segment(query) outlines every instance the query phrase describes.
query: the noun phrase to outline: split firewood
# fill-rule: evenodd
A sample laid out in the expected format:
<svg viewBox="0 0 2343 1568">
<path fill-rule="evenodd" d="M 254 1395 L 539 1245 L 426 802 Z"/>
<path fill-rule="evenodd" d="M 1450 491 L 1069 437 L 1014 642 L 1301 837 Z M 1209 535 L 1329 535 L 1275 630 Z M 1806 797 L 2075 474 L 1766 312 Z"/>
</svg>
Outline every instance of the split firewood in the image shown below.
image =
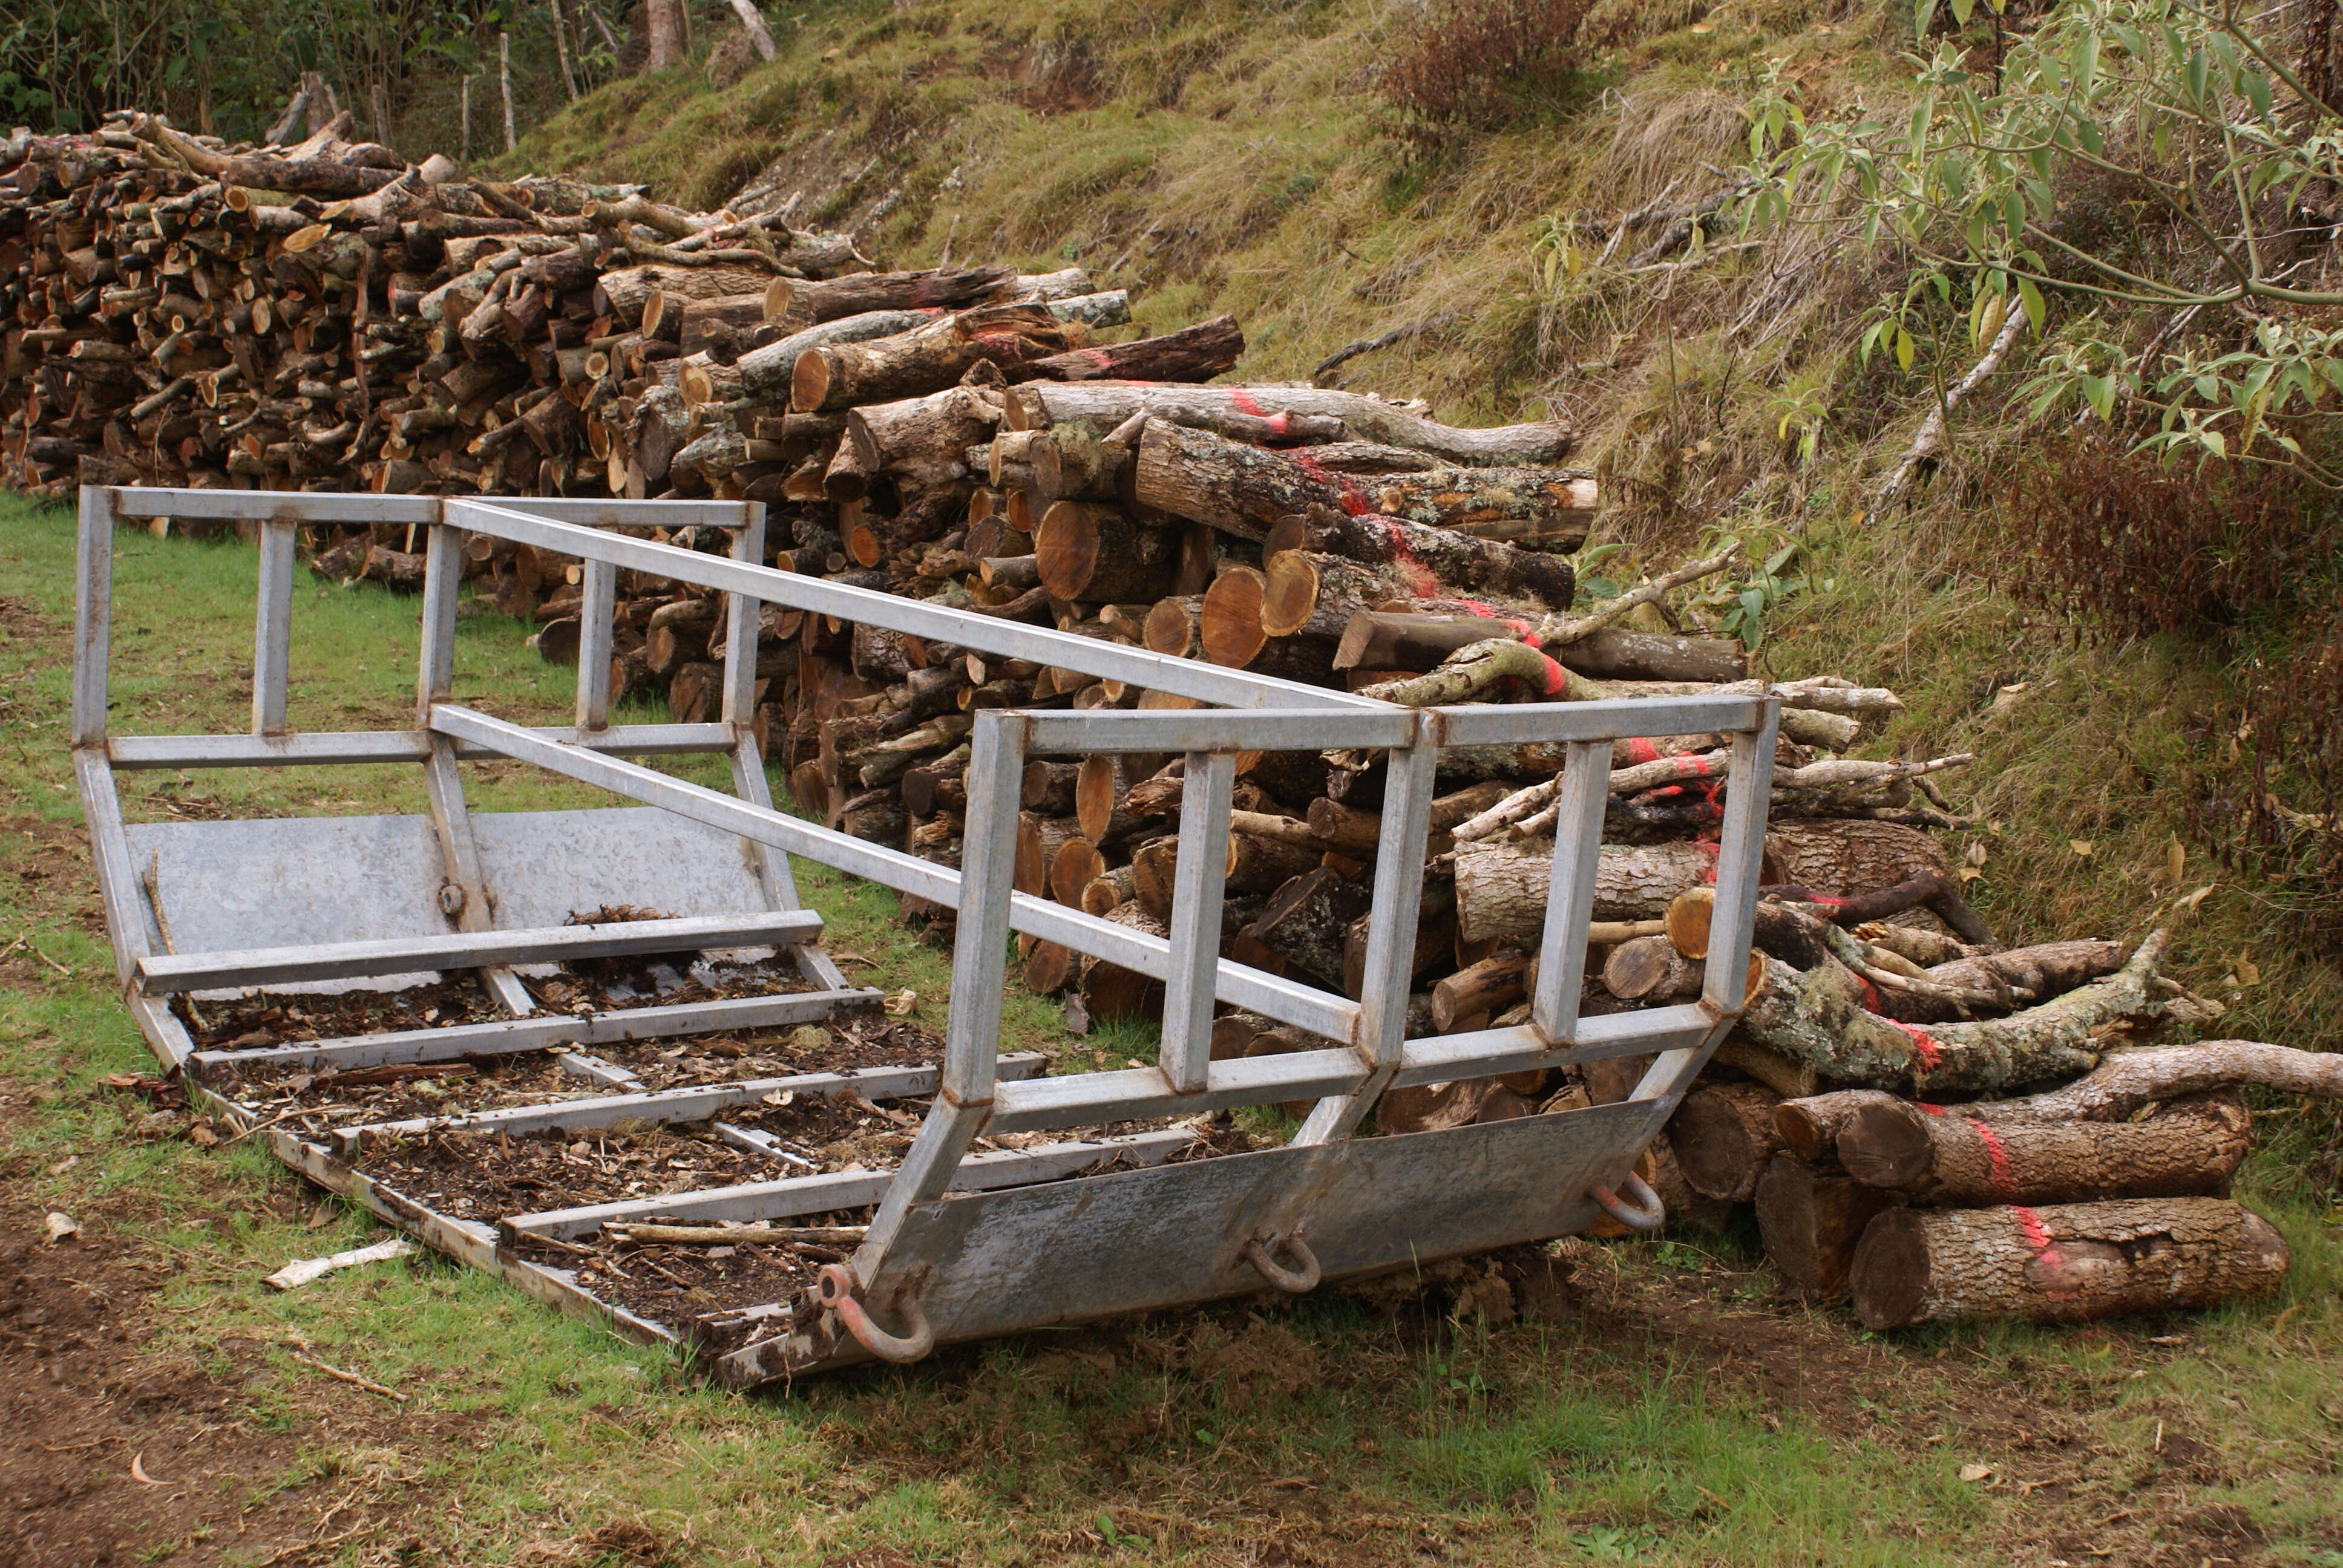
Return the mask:
<svg viewBox="0 0 2343 1568">
<path fill-rule="evenodd" d="M 2022 1205 L 1954 1211 L 1898 1210 L 1875 1220 L 1853 1261 L 1852 1283 L 1855 1312 L 1873 1329 L 1898 1328 L 1925 1322 L 1977 1318 L 2069 1322 L 2127 1313 L 2198 1308 L 2268 1293 L 2282 1282 L 2289 1260 L 2287 1243 L 2274 1226 L 2239 1204 L 2215 1198 L 2180 1196 L 2035 1208 Z"/>
</svg>

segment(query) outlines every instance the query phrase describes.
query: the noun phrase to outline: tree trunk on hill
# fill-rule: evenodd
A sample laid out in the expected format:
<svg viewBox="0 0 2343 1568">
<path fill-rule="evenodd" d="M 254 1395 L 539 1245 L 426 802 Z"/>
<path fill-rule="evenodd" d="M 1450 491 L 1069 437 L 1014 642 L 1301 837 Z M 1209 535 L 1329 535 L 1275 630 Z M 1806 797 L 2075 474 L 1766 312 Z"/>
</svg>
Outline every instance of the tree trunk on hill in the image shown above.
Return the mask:
<svg viewBox="0 0 2343 1568">
<path fill-rule="evenodd" d="M 1224 315 L 1172 333 L 1113 346 L 1082 347 L 1039 360 L 1030 367 L 1044 378 L 1061 381 L 1128 380 L 1163 383 L 1202 383 L 1232 369 L 1245 347 L 1242 334 L 1233 317 Z"/>
<path fill-rule="evenodd" d="M 1359 438 L 1430 453 L 1463 466 L 1513 466 L 1555 463 L 1570 455 L 1575 434 L 1564 425 L 1551 422 L 1479 429 L 1445 427 L 1364 395 L 1298 387 L 1216 387 L 1124 382 L 1056 383 L 1036 382 L 1011 390 L 1006 420 L 1010 429 L 1046 428 L 1055 424 L 1080 421 L 1102 437 L 1139 412 L 1180 425 L 1210 427 L 1213 421 L 1240 417 L 1265 420 L 1274 432 L 1281 417 L 1336 418 Z"/>
<path fill-rule="evenodd" d="M 799 356 L 790 374 L 790 408 L 799 412 L 821 411 L 923 396 L 950 387 L 980 359 L 988 359 L 1010 375 L 1024 374 L 1031 362 L 1065 350 L 1084 330 L 1059 321 L 1044 306 L 990 306 L 962 312 L 896 337 L 811 348 Z"/>
<path fill-rule="evenodd" d="M 682 0 L 643 0 L 649 24 L 649 48 L 645 68 L 652 71 L 665 70 L 682 61 Z"/>
<path fill-rule="evenodd" d="M 1788 1153 L 1773 1155 L 1755 1188 L 1755 1197 L 1763 1248 L 1790 1289 L 1809 1302 L 1833 1302 L 1846 1295 L 1850 1271 L 1865 1230 L 1875 1218 L 1901 1202 L 1899 1196 L 1863 1185 L 1843 1173 L 1814 1167 Z"/>
<path fill-rule="evenodd" d="M 1987 1120 L 1965 1113 L 1966 1108 L 1925 1108 L 1904 1101 L 1859 1108 L 1837 1138 L 1837 1155 L 1850 1174 L 1869 1185 L 1900 1191 L 1922 1204 L 1956 1207 L 2003 1203 L 2066 1203 L 2123 1197 L 2226 1195 L 2229 1180 L 2248 1149 L 2250 1117 L 2234 1093 L 2224 1091 L 2168 1102 L 2146 1120 L 2115 1121 Z"/>
<path fill-rule="evenodd" d="M 1974 1318 L 2072 1322 L 2127 1313 L 2193 1309 L 2266 1293 L 2281 1283 L 2288 1263 L 2288 1245 L 2273 1225 L 2238 1204 L 2217 1199 L 2187 1196 L 2035 1208 L 2017 1206 L 1963 1211 L 1902 1211 L 1882 1216 L 1865 1237 L 1852 1270 L 1855 1310 L 1868 1327 L 1887 1330 L 1931 1321 Z"/>
<path fill-rule="evenodd" d="M 1772 1156 L 1784 1147 L 1773 1117 L 1780 1097 L 1759 1083 L 1732 1083 L 1705 1085 L 1688 1095 L 1670 1122 L 1668 1131 L 1679 1166 L 1690 1186 L 1703 1196 L 1733 1202 L 1750 1201 Z"/>
</svg>

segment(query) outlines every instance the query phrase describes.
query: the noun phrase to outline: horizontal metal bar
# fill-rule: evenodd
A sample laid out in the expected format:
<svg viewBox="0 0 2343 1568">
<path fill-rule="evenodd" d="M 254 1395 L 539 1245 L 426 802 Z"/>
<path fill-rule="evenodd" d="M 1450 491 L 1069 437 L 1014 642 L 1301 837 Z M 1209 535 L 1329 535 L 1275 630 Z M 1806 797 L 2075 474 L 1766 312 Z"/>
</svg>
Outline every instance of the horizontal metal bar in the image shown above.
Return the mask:
<svg viewBox="0 0 2343 1568">
<path fill-rule="evenodd" d="M 611 1046 L 644 1040 L 769 1028 L 822 1020 L 840 1007 L 875 1002 L 882 994 L 877 990 L 855 988 L 608 1011 L 586 1016 L 552 1015 L 231 1050 L 202 1050 L 189 1057 L 200 1072 L 245 1068 L 349 1070 L 377 1065 L 431 1062 L 524 1052 L 563 1044 Z"/>
<path fill-rule="evenodd" d="M 1443 707 L 1434 709 L 1443 723 L 1442 745 L 1519 745 L 1601 741 L 1640 737 L 1755 729 L 1764 720 L 1763 697 L 1710 697 L 1694 695 L 1569 703 Z"/>
<path fill-rule="evenodd" d="M 1558 1045 L 1546 1041 L 1529 1025 L 1408 1040 L 1403 1049 L 1401 1068 L 1391 1081 L 1393 1088 L 1474 1078 L 1682 1049 L 1705 1038 L 1716 1023 L 1716 1017 L 1696 1003 L 1603 1015 L 1580 1020 L 1575 1042 Z"/>
<path fill-rule="evenodd" d="M 434 729 L 635 799 L 954 909 L 959 906 L 960 874 L 949 868 L 759 807 L 730 796 L 449 704 L 432 708 Z M 1169 941 L 1047 900 L 1017 894 L 1010 906 L 1012 928 L 1160 980 L 1169 976 Z M 1217 998 L 1340 1042 L 1350 1040 L 1359 1011 L 1358 1003 L 1222 959 L 1216 972 Z"/>
<path fill-rule="evenodd" d="M 340 943 L 169 955 L 144 954 L 134 966 L 138 985 L 149 994 L 485 967 L 587 960 L 640 953 L 782 945 L 818 938 L 822 918 L 812 911 L 792 910 L 469 932 Z"/>
<path fill-rule="evenodd" d="M 354 1157 L 365 1144 L 389 1137 L 458 1131 L 522 1135 L 605 1127 L 620 1120 L 643 1119 L 663 1123 L 703 1121 L 729 1108 L 750 1104 L 774 1094 L 800 1093 L 836 1097 L 850 1091 L 869 1100 L 906 1098 L 934 1092 L 940 1070 L 935 1066 L 886 1067 L 679 1087 L 659 1091 L 505 1107 L 463 1114 L 410 1119 L 333 1130 L 333 1146 L 346 1158 Z M 997 1070 L 1005 1078 L 1021 1078 L 1043 1070 L 1047 1058 L 1036 1051 L 1000 1057 Z"/>
<path fill-rule="evenodd" d="M 500 1223 L 507 1237 L 539 1236 L 563 1241 L 594 1233 L 608 1224 L 628 1222 L 750 1222 L 867 1206 L 880 1201 L 896 1174 L 892 1171 L 830 1172 L 680 1194 L 508 1217 Z M 973 1154 L 958 1166 L 950 1191 L 988 1191 L 1080 1175 L 1111 1162 L 1154 1166 L 1195 1142 L 1194 1131 L 1176 1127 L 1113 1138 Z"/>
<path fill-rule="evenodd" d="M 136 487 L 110 489 L 116 513 L 125 517 L 427 526 L 440 520 L 445 501 L 438 497 L 377 495 L 372 493 L 247 491 Z M 631 501 L 579 498 L 506 498 L 498 504 L 509 508 L 593 526 L 685 526 L 696 524 L 731 528 L 748 526 L 748 503 L 708 500 Z"/>
<path fill-rule="evenodd" d="M 599 560 L 654 575 L 985 653 L 1027 659 L 1151 690 L 1233 708 L 1310 708 L 1373 711 L 1389 706 L 1344 692 L 1282 680 L 1109 641 L 932 605 L 920 600 L 526 515 L 508 506 L 452 498 L 446 502 L 446 523 L 563 555 Z"/>
<path fill-rule="evenodd" d="M 1027 754 L 1226 751 L 1252 749 L 1320 751 L 1341 749 L 1403 748 L 1412 743 L 1415 719 L 1406 709 L 1353 712 L 1321 709 L 1234 710 L 1041 710 L 1025 713 Z"/>
<path fill-rule="evenodd" d="M 650 1092 L 649 1085 L 623 1067 L 586 1052 L 571 1051 L 556 1058 L 560 1070 L 631 1093 Z"/>
<path fill-rule="evenodd" d="M 363 764 L 422 761 L 429 757 L 429 731 L 419 730 L 315 732 L 271 736 L 211 735 L 116 737 L 106 742 L 113 765 L 125 770 L 212 768 Z M 619 726 L 582 733 L 567 727 L 535 728 L 530 734 L 617 755 L 678 755 L 722 752 L 730 749 L 735 739 L 727 725 L 712 724 Z M 499 751 L 475 744 L 458 744 L 458 759 L 476 759 L 501 756 Z"/>
<path fill-rule="evenodd" d="M 1286 1100 L 1313 1100 L 1350 1092 L 1368 1078 L 1369 1067 L 1349 1050 L 1327 1050 L 1213 1061 L 1204 1091 L 1183 1094 L 1175 1091 L 1161 1069 L 1146 1068 L 1001 1084 L 996 1090 L 993 1109 L 982 1130 L 985 1136 L 1073 1125 L 1195 1113 Z"/>
</svg>

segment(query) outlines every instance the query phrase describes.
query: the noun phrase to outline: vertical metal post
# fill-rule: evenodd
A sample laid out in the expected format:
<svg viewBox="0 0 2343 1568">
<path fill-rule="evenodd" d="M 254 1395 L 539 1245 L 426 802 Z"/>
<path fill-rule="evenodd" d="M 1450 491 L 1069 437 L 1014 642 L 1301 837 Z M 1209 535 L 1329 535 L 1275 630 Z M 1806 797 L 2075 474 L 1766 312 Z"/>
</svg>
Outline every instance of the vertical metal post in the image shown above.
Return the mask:
<svg viewBox="0 0 2343 1568">
<path fill-rule="evenodd" d="M 761 603 L 745 594 L 727 594 L 726 654 L 721 702 L 721 720 L 739 729 L 753 721 L 759 634 Z M 764 508 L 761 503 L 747 503 L 748 519 L 736 531 L 729 553 L 732 559 L 754 566 L 763 564 Z"/>
<path fill-rule="evenodd" d="M 85 486 L 79 490 L 75 607 L 75 632 L 72 711 L 74 744 L 76 748 L 104 745 L 106 727 L 112 561 L 115 513 L 112 492 L 105 487 Z"/>
<path fill-rule="evenodd" d="M 286 734 L 290 638 L 290 621 L 297 526 L 289 519 L 266 519 L 260 526 L 253 689 L 252 727 L 256 736 Z"/>
<path fill-rule="evenodd" d="M 1612 745 L 1605 741 L 1568 745 L 1559 794 L 1554 859 L 1532 1017 L 1533 1026 L 1546 1041 L 1559 1044 L 1574 1039 L 1605 808 L 1608 798 Z"/>
<path fill-rule="evenodd" d="M 1720 843 L 1702 1000 L 1716 1020 L 1702 1044 L 1661 1054 L 1636 1086 L 1630 1098 L 1654 1103 L 1653 1131 L 1663 1125 L 1712 1052 L 1733 1026 L 1747 1002 L 1747 960 L 1753 937 L 1755 907 L 1761 880 L 1765 828 L 1781 707 L 1779 699 L 1767 699 L 1759 729 L 1735 735 Z"/>
<path fill-rule="evenodd" d="M 1162 1071 L 1175 1092 L 1199 1092 L 1207 1086 L 1235 761 L 1233 754 L 1195 752 L 1186 756 L 1172 917 L 1166 996 L 1159 1056 Z"/>
<path fill-rule="evenodd" d="M 1378 845 L 1356 1046 L 1375 1069 L 1367 1081 L 1351 1094 L 1322 1100 L 1313 1108 L 1293 1141 L 1302 1144 L 1331 1143 L 1348 1137 L 1377 1099 L 1399 1064 L 1404 1040 L 1409 983 L 1423 882 L 1423 868 L 1439 750 L 1438 718 L 1433 714 L 1419 715 L 1413 746 L 1390 755 Z"/>
<path fill-rule="evenodd" d="M 443 858 L 442 910 L 463 931 L 486 931 L 494 927 L 451 739 L 430 729 L 431 705 L 451 698 L 458 603 L 462 566 L 459 529 L 436 521 L 429 525 L 426 554 L 417 686 L 417 724 L 429 734 L 430 753 L 424 765 L 427 798 Z M 534 1012 L 534 1002 L 509 967 L 496 966 L 479 971 L 491 991 L 515 1017 Z"/>
<path fill-rule="evenodd" d="M 581 733 L 607 729 L 609 717 L 610 671 L 614 637 L 616 568 L 608 562 L 591 559 L 583 562 L 579 618 L 578 668 L 575 723 Z"/>
<path fill-rule="evenodd" d="M 871 1282 L 911 1205 L 938 1198 L 946 1191 L 966 1149 L 991 1109 L 1007 966 L 1026 721 L 1013 713 L 988 709 L 976 719 L 966 779 L 966 824 L 944 1061 L 933 1107 L 876 1213 L 852 1266 L 863 1283 Z"/>
</svg>

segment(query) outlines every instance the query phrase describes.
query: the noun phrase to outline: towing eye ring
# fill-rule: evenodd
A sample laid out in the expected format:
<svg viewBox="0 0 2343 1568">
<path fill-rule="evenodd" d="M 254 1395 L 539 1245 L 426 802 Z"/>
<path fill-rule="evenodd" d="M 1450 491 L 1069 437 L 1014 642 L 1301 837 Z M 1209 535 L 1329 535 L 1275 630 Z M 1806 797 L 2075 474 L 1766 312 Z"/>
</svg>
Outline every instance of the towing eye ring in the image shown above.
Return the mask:
<svg viewBox="0 0 2343 1568">
<path fill-rule="evenodd" d="M 1646 1232 L 1659 1230 L 1667 1218 L 1664 1202 L 1644 1178 L 1631 1171 L 1620 1185 L 1625 1194 L 1598 1185 L 1589 1189 L 1589 1197 L 1613 1219 L 1634 1231 Z"/>
<path fill-rule="evenodd" d="M 1249 1239 L 1242 1253 L 1270 1284 L 1281 1291 L 1298 1295 L 1314 1290 L 1321 1282 L 1322 1272 L 1318 1260 L 1298 1235 Z M 1279 1263 L 1272 1255 L 1272 1246 L 1281 1246 L 1300 1266 L 1292 1270 Z"/>
<path fill-rule="evenodd" d="M 881 1330 L 855 1294 L 856 1278 L 844 1264 L 826 1264 L 818 1271 L 817 1297 L 820 1304 L 834 1312 L 857 1342 L 877 1358 L 900 1365 L 917 1362 L 931 1352 L 936 1342 L 932 1327 L 914 1300 L 899 1296 L 896 1308 L 910 1332 L 901 1337 Z"/>
</svg>

